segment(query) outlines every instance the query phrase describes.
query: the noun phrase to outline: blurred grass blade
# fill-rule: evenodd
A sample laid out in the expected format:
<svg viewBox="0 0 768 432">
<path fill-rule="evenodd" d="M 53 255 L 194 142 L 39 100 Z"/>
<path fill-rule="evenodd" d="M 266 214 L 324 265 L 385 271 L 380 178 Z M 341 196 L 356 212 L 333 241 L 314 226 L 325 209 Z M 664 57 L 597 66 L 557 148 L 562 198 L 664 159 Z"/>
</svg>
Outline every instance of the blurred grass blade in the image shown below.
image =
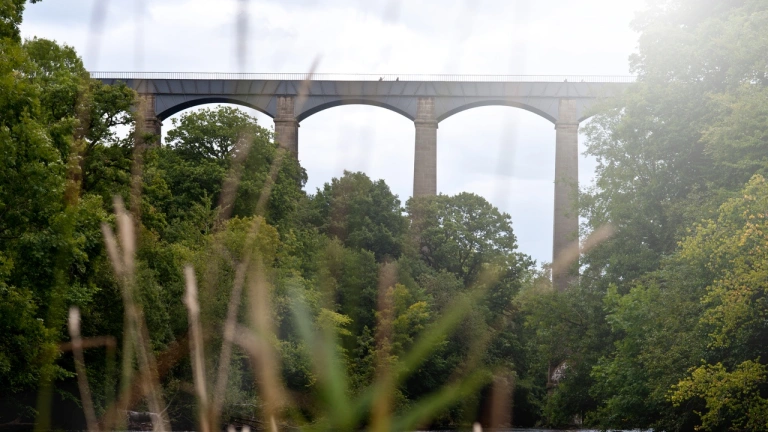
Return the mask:
<svg viewBox="0 0 768 432">
<path fill-rule="evenodd" d="M 264 343 L 258 353 L 258 362 L 256 371 L 263 401 L 263 413 L 265 422 L 274 422 L 276 417 L 280 415 L 285 399 L 283 385 L 280 379 L 281 373 L 277 354 L 274 347 L 277 339 L 272 326 L 272 311 L 270 295 L 271 287 L 266 277 L 266 270 L 260 258 L 256 257 L 249 276 L 249 293 L 251 321 L 256 334 L 261 336 Z"/>
<path fill-rule="evenodd" d="M 246 277 L 252 262 L 252 252 L 263 220 L 258 217 L 253 220 L 247 235 L 244 249 L 245 255 L 241 263 L 237 266 L 232 290 L 227 309 L 227 315 L 224 326 L 224 336 L 219 357 L 219 364 L 213 397 L 212 412 L 212 420 L 217 424 L 224 400 L 224 394 L 228 378 L 231 356 L 231 346 L 234 336 L 234 332 L 237 322 L 237 314 L 241 299 Z M 271 164 L 269 172 L 256 206 L 256 216 L 261 216 L 264 212 L 286 155 L 286 150 L 278 148 L 276 156 Z M 230 184 L 231 192 L 231 197 L 227 199 L 234 203 L 239 176 L 238 172 L 241 168 L 233 167 L 231 174 L 238 179 Z M 251 142 L 246 142 L 240 154 L 243 165 L 246 157 L 251 148 Z"/>
<path fill-rule="evenodd" d="M 419 338 L 408 352 L 398 364 L 397 369 L 398 375 L 407 373 L 417 367 L 435 348 L 461 321 L 471 309 L 472 304 L 480 298 L 482 294 L 482 290 L 477 289 L 460 297 L 437 321 L 421 334 Z"/>
<path fill-rule="evenodd" d="M 313 357 L 315 370 L 318 376 L 318 389 L 328 417 L 317 423 L 327 429 L 340 429 L 345 430 L 352 427 L 354 419 L 348 394 L 348 387 L 345 370 L 336 350 L 336 340 L 330 329 L 323 331 L 316 331 L 309 311 L 301 294 L 294 293 L 292 307 L 293 314 L 302 340 L 307 344 Z"/>
<path fill-rule="evenodd" d="M 210 432 L 211 425 L 209 421 L 209 417 L 208 396 L 206 390 L 206 379 L 204 359 L 203 341 L 200 317 L 200 309 L 197 292 L 197 285 L 194 270 L 191 266 L 187 265 L 184 270 L 186 289 L 184 303 L 188 309 L 190 338 L 189 339 L 195 390 L 198 401 L 199 423 L 202 432 Z"/>
<path fill-rule="evenodd" d="M 88 431 L 97 431 L 99 430 L 87 377 L 83 352 L 83 345 L 80 330 L 80 310 L 76 307 L 69 308 L 68 328 L 72 343 L 72 349 L 75 359 L 75 367 L 77 375 L 77 380 L 86 421 Z"/>
<path fill-rule="evenodd" d="M 120 400 L 124 403 L 130 400 L 131 384 L 131 377 L 133 373 L 133 356 L 130 352 L 134 349 L 139 366 L 142 372 L 139 376 L 143 392 L 147 397 L 149 407 L 151 412 L 159 414 L 151 417 L 154 431 L 159 432 L 167 430 L 169 423 L 165 411 L 157 371 L 157 365 L 149 342 L 149 338 L 140 305 L 134 300 L 135 280 L 135 263 L 136 241 L 134 221 L 126 210 L 120 197 L 115 197 L 114 202 L 116 222 L 119 235 L 119 246 L 110 227 L 102 225 L 102 230 L 105 236 L 106 247 L 120 286 L 125 310 L 123 367 L 122 392 Z M 106 429 L 112 425 L 105 425 Z M 122 409 L 128 408 L 123 405 Z"/>
<path fill-rule="evenodd" d="M 397 364 L 392 368 L 392 372 L 384 379 L 378 381 L 359 397 L 352 412 L 355 417 L 352 421 L 360 421 L 359 417 L 369 409 L 373 403 L 391 392 L 427 358 L 445 337 L 451 333 L 471 309 L 472 303 L 480 298 L 484 290 L 477 288 L 471 292 L 454 301 L 440 318 L 421 333 L 418 339 L 411 348 Z"/>
<path fill-rule="evenodd" d="M 427 396 L 416 402 L 408 412 L 401 416 L 393 420 L 393 426 L 392 430 L 399 431 L 405 431 L 414 430 L 425 425 L 441 410 L 445 409 L 465 397 L 477 391 L 484 385 L 490 381 L 490 374 L 484 370 L 479 370 L 474 372 L 467 378 L 455 383 L 450 384 Z"/>
</svg>

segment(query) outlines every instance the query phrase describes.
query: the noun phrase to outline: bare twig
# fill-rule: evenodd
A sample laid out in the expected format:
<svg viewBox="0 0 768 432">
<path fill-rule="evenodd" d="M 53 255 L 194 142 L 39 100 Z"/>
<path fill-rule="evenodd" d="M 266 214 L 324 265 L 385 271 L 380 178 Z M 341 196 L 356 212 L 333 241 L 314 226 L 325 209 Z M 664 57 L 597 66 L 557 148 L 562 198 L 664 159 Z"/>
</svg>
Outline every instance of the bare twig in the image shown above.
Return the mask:
<svg viewBox="0 0 768 432">
<path fill-rule="evenodd" d="M 247 60 L 248 22 L 249 24 L 248 5 L 248 0 L 239 0 L 236 27 L 236 40 L 237 46 L 236 51 L 236 55 L 240 72 L 244 72 L 246 70 Z"/>
<path fill-rule="evenodd" d="M 256 262 L 248 276 L 251 319 L 255 333 L 260 336 L 264 342 L 258 352 L 256 373 L 261 394 L 264 401 L 263 409 L 264 419 L 274 423 L 283 405 L 285 392 L 281 381 L 278 355 L 273 345 L 270 341 L 276 339 L 273 329 L 273 324 L 271 312 L 270 285 L 266 278 L 264 265 L 259 256 L 255 258 Z"/>
<path fill-rule="evenodd" d="M 105 430 L 111 430 L 118 422 L 118 416 L 129 407 L 133 406 L 146 396 L 145 389 L 143 384 L 149 371 L 139 371 L 138 377 L 127 384 L 128 390 L 123 392 L 118 400 L 107 408 L 102 421 Z M 174 342 L 164 351 L 159 354 L 157 358 L 157 363 L 158 367 L 156 372 L 157 376 L 163 376 L 182 359 L 189 355 L 189 351 L 188 336 L 185 336 Z"/>
<path fill-rule="evenodd" d="M 231 153 L 233 156 L 228 174 L 223 183 L 219 203 L 220 210 L 218 216 L 217 226 L 221 226 L 221 224 L 229 218 L 232 212 L 244 164 L 252 147 L 253 138 L 250 134 L 244 133 L 239 136 Z"/>
<path fill-rule="evenodd" d="M 580 255 L 588 252 L 596 247 L 603 242 L 610 238 L 615 233 L 615 229 L 612 225 L 608 224 L 593 231 L 580 245 L 578 239 L 567 246 L 559 255 L 559 259 L 553 260 L 552 274 L 558 274 L 566 271 L 573 263 L 577 261 Z"/>
<path fill-rule="evenodd" d="M 184 270 L 186 285 L 186 293 L 184 301 L 189 313 L 190 348 L 194 378 L 195 390 L 197 393 L 201 432 L 210 432 L 211 426 L 209 419 L 208 402 L 207 397 L 204 366 L 203 340 L 200 319 L 200 308 L 197 293 L 197 285 L 193 268 L 187 264 Z"/>
<path fill-rule="evenodd" d="M 130 384 L 133 371 L 131 352 L 134 347 L 140 368 L 146 372 L 139 375 L 142 379 L 143 392 L 147 395 L 150 411 L 159 414 L 152 417 L 153 431 L 158 432 L 166 430 L 169 423 L 164 412 L 155 359 L 149 344 L 149 337 L 140 307 L 135 301 L 133 294 L 135 286 L 135 255 L 136 247 L 135 228 L 133 220 L 126 211 L 120 198 L 116 196 L 115 201 L 116 222 L 119 234 L 119 246 L 110 227 L 103 224 L 102 229 L 105 236 L 106 247 L 122 289 L 123 301 L 125 309 L 125 330 L 123 362 L 123 393 L 130 391 Z M 124 393 L 120 400 L 129 400 Z"/>
<path fill-rule="evenodd" d="M 90 61 L 90 65 L 97 70 L 99 54 L 100 54 L 100 46 L 102 38 L 102 30 L 106 14 L 109 4 L 109 0 L 100 0 L 93 3 L 89 28 L 88 46 L 86 52 Z"/>
<path fill-rule="evenodd" d="M 89 338 L 81 339 L 80 345 L 82 349 L 94 348 L 104 346 L 108 348 L 108 349 L 116 347 L 116 341 L 114 337 L 110 336 L 100 336 L 98 337 L 93 337 Z M 64 352 L 69 351 L 74 349 L 74 345 L 73 342 L 67 342 L 59 344 L 59 351 Z"/>
<path fill-rule="evenodd" d="M 253 222 L 248 232 L 245 243 L 243 260 L 236 268 L 235 277 L 227 311 L 227 316 L 224 327 L 224 337 L 219 358 L 219 364 L 212 405 L 212 421 L 217 425 L 224 399 L 224 394 L 228 378 L 231 359 L 232 342 L 237 322 L 237 314 L 246 278 L 253 260 L 252 251 L 257 238 L 262 221 L 261 217 L 256 217 Z M 287 151 L 278 147 L 276 156 L 272 163 L 268 176 L 256 206 L 256 215 L 260 216 L 264 212 Z"/>
<path fill-rule="evenodd" d="M 306 77 L 302 82 L 299 88 L 295 104 L 295 112 L 301 112 L 309 94 L 309 90 L 311 85 L 312 78 L 319 64 L 321 58 L 319 55 L 314 58 Z"/>
<path fill-rule="evenodd" d="M 394 287 L 397 282 L 397 267 L 395 263 L 384 263 L 380 268 L 378 286 L 378 306 L 379 310 L 376 331 L 377 356 L 376 373 L 377 380 L 385 386 L 393 384 L 391 377 L 391 362 L 393 335 L 394 305 Z M 393 387 L 389 387 L 382 391 L 374 401 L 371 413 L 371 431 L 384 432 L 391 430 L 392 393 Z"/>
<path fill-rule="evenodd" d="M 78 307 L 70 307 L 69 314 L 68 327 L 71 339 L 73 353 L 75 360 L 75 367 L 77 374 L 78 385 L 87 425 L 89 431 L 97 431 L 99 430 L 94 409 L 93 402 L 89 387 L 85 366 L 82 340 L 80 332 L 80 313 Z"/>
</svg>

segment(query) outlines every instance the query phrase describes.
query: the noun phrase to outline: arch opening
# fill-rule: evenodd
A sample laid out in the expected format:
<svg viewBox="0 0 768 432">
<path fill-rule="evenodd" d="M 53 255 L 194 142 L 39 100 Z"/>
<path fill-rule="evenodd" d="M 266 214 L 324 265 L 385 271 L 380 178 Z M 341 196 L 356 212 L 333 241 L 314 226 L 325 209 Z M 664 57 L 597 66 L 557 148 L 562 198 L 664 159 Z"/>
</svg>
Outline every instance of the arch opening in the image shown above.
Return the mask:
<svg viewBox="0 0 768 432">
<path fill-rule="evenodd" d="M 271 116 L 248 106 L 241 104 L 213 102 L 213 103 L 197 104 L 187 108 L 178 111 L 162 120 L 161 143 L 167 144 L 167 133 L 175 128 L 172 123 L 172 119 L 177 119 L 185 114 L 208 108 L 214 109 L 227 106 L 236 108 L 255 118 L 257 122 L 260 126 L 270 130 L 274 128 Z"/>
<path fill-rule="evenodd" d="M 238 99 L 226 97 L 204 97 L 183 102 L 175 105 L 159 113 L 156 113 L 157 118 L 162 121 L 184 110 L 208 104 L 228 104 L 237 105 L 249 108 L 259 112 L 270 117 L 274 116 L 262 108 Z"/>
<path fill-rule="evenodd" d="M 368 99 L 340 99 L 338 100 L 324 103 L 303 111 L 296 117 L 299 122 L 315 114 L 333 107 L 352 105 L 365 105 L 383 108 L 394 112 L 403 116 L 412 121 L 414 118 L 409 114 L 407 112 L 392 105 L 377 101 Z"/>
<path fill-rule="evenodd" d="M 469 103 L 455 108 L 448 111 L 437 118 L 437 121 L 440 122 L 458 113 L 475 108 L 490 106 L 504 106 L 518 108 L 533 113 L 546 119 L 554 124 L 557 120 L 549 114 L 543 111 L 529 105 L 507 100 L 495 99 L 497 100 L 487 100 Z"/>
<path fill-rule="evenodd" d="M 309 176 L 306 188 L 307 193 L 314 194 L 316 188 L 321 188 L 333 178 L 342 176 L 344 170 L 355 172 L 362 171 L 373 180 L 383 179 L 394 193 L 398 195 L 402 203 L 411 196 L 413 185 L 414 142 L 414 129 L 413 122 L 389 110 L 384 110 L 366 104 L 364 105 L 345 105 L 335 110 L 326 110 L 303 121 L 299 130 L 299 159 Z"/>
<path fill-rule="evenodd" d="M 438 191 L 451 195 L 463 191 L 475 193 L 484 197 L 501 211 L 509 214 L 512 219 L 512 227 L 517 238 L 519 251 L 533 256 L 539 264 L 552 261 L 552 243 L 554 196 L 555 142 L 556 132 L 550 120 L 529 110 L 513 109 L 507 104 L 486 104 L 457 112 L 446 121 L 441 122 L 438 131 Z"/>
</svg>

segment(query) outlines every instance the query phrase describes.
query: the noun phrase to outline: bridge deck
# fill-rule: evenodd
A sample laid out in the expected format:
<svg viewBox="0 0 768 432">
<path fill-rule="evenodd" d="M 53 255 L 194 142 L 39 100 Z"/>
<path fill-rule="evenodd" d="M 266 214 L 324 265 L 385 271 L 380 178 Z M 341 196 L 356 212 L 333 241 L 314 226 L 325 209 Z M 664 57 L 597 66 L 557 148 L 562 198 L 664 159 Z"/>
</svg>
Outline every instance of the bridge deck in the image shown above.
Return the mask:
<svg viewBox="0 0 768 432">
<path fill-rule="evenodd" d="M 434 98 L 436 121 L 441 121 L 454 114 L 474 107 L 490 105 L 503 105 L 521 108 L 537 114 L 555 123 L 559 119 L 558 106 L 560 99 L 575 99 L 578 119 L 584 119 L 589 113 L 588 109 L 597 99 L 614 96 L 632 83 L 635 77 L 609 76 L 446 75 L 309 74 L 267 74 L 144 72 L 92 72 L 90 76 L 107 83 L 124 82 L 138 92 L 155 96 L 155 114 L 162 120 L 184 109 L 207 103 L 233 103 L 250 107 L 273 117 L 277 115 L 277 98 L 281 96 L 298 96 L 294 116 L 299 122 L 313 114 L 331 107 L 348 104 L 367 104 L 389 109 L 414 121 L 416 114 L 418 98 Z"/>
<path fill-rule="evenodd" d="M 574 82 L 609 83 L 633 83 L 637 78 L 633 76 L 611 75 L 492 75 L 482 74 L 478 75 L 456 74 L 359 74 L 337 73 L 240 73 L 218 72 L 100 72 L 90 72 L 92 78 L 99 79 L 152 79 L 215 80 L 246 80 L 313 81 L 409 81 L 478 82 L 561 82 L 565 81 Z"/>
</svg>

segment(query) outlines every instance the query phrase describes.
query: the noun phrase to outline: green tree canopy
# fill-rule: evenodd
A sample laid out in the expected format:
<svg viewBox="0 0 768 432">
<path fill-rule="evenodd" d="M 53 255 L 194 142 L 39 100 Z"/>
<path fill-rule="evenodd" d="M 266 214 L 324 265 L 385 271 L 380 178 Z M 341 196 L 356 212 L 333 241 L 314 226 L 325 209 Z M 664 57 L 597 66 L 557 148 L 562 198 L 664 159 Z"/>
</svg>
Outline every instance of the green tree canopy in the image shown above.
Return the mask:
<svg viewBox="0 0 768 432">
<path fill-rule="evenodd" d="M 453 196 L 439 195 L 435 197 L 411 198 L 406 205 L 406 210 L 411 219 L 410 238 L 420 257 L 436 270 L 445 270 L 456 275 L 467 284 L 474 282 L 485 265 L 491 264 L 506 268 L 513 268 L 530 265 L 529 258 L 517 252 L 517 241 L 512 229 L 510 215 L 501 212 L 480 196 L 466 192 Z"/>
<path fill-rule="evenodd" d="M 313 196 L 311 200 L 314 213 L 313 222 L 323 232 L 339 239 L 345 246 L 355 249 L 364 249 L 374 253 L 378 262 L 388 258 L 398 259 L 402 251 L 402 239 L 406 229 L 406 221 L 403 217 L 399 199 L 389 188 L 383 180 L 373 181 L 363 173 L 345 171 L 341 178 L 334 178 Z"/>
<path fill-rule="evenodd" d="M 264 192 L 269 190 L 269 199 L 264 200 L 264 212 L 268 222 L 282 228 L 289 225 L 299 203 L 305 196 L 302 188 L 306 180 L 306 173 L 295 158 L 290 157 L 273 142 L 271 132 L 258 125 L 256 119 L 236 108 L 223 106 L 213 109 L 209 108 L 182 114 L 180 119 L 174 119 L 175 128 L 168 132 L 167 148 L 157 150 L 157 167 L 163 172 L 162 177 L 167 184 L 171 195 L 170 200 L 156 203 L 172 218 L 184 218 L 190 202 L 202 203 L 207 202 L 215 206 L 228 205 L 224 210 L 234 216 L 248 217 L 255 213 Z M 234 187 L 234 195 L 224 202 L 222 194 L 226 187 Z"/>
<path fill-rule="evenodd" d="M 0 3 L 0 39 L 9 39 L 11 43 L 16 43 L 20 42 L 20 34 L 19 27 L 21 23 L 23 14 L 27 1 L 28 0 L 11 0 Z M 30 3 L 36 3 L 41 0 L 31 0 Z"/>
<path fill-rule="evenodd" d="M 692 248 L 689 229 L 704 220 L 713 220 L 712 232 L 730 225 L 717 214 L 722 203 L 742 196 L 742 186 L 755 174 L 765 174 L 768 145 L 765 134 L 766 50 L 765 26 L 768 14 L 765 2 L 753 0 L 727 2 L 684 0 L 653 1 L 635 20 L 633 26 L 640 34 L 637 53 L 630 58 L 630 67 L 639 79 L 626 92 L 596 108 L 592 121 L 583 129 L 587 136 L 587 153 L 598 159 L 595 183 L 584 191 L 579 200 L 587 234 L 610 224 L 615 230 L 613 236 L 582 256 L 579 299 L 563 295 L 556 313 L 546 319 L 551 325 L 543 335 L 557 338 L 545 344 L 553 354 L 557 347 L 567 347 L 572 366 L 548 399 L 547 409 L 565 419 L 578 415 L 603 428 L 653 428 L 659 430 L 691 430 L 700 420 L 692 412 L 703 410 L 702 400 L 692 397 L 673 407 L 667 392 L 704 358 L 710 365 L 721 361 L 729 371 L 744 361 L 751 360 L 764 337 L 756 317 L 733 325 L 744 329 L 730 350 L 711 346 L 701 316 L 711 316 L 702 300 L 715 279 L 738 274 L 740 282 L 757 288 L 760 271 L 743 271 L 752 263 L 754 251 L 732 249 L 731 261 L 710 262 L 708 254 L 718 253 L 703 241 Z M 543 318 L 547 309 L 530 308 L 531 316 Z M 592 316 L 586 326 L 577 325 L 579 316 Z M 712 329 L 728 325 L 726 319 L 712 322 Z M 587 406 L 571 403 L 578 400 L 591 401 Z M 726 289 L 728 299 L 736 298 L 735 292 Z"/>
<path fill-rule="evenodd" d="M 640 33 L 638 53 L 631 57 L 631 68 L 639 81 L 620 97 L 608 103 L 586 128 L 588 153 L 599 161 L 595 185 L 580 199 L 590 230 L 609 223 L 617 229 L 616 236 L 585 257 L 586 273 L 596 277 L 605 272 L 604 282 L 626 282 L 657 268 L 662 256 L 673 251 L 686 226 L 712 214 L 725 197 L 742 186 L 756 171 L 765 174 L 768 140 L 764 140 L 765 104 L 759 102 L 765 89 L 765 60 L 768 44 L 762 34 L 768 19 L 764 2 L 753 0 L 730 2 L 683 0 L 656 1 L 636 19 L 634 26 Z"/>
<path fill-rule="evenodd" d="M 183 157 L 190 160 L 208 159 L 228 165 L 239 151 L 244 151 L 251 142 L 264 142 L 269 140 L 270 134 L 266 129 L 259 127 L 255 118 L 234 107 L 222 106 L 214 109 L 205 108 L 183 114 L 180 118 L 172 118 L 173 129 L 168 131 L 166 144 L 174 149 Z"/>
</svg>

